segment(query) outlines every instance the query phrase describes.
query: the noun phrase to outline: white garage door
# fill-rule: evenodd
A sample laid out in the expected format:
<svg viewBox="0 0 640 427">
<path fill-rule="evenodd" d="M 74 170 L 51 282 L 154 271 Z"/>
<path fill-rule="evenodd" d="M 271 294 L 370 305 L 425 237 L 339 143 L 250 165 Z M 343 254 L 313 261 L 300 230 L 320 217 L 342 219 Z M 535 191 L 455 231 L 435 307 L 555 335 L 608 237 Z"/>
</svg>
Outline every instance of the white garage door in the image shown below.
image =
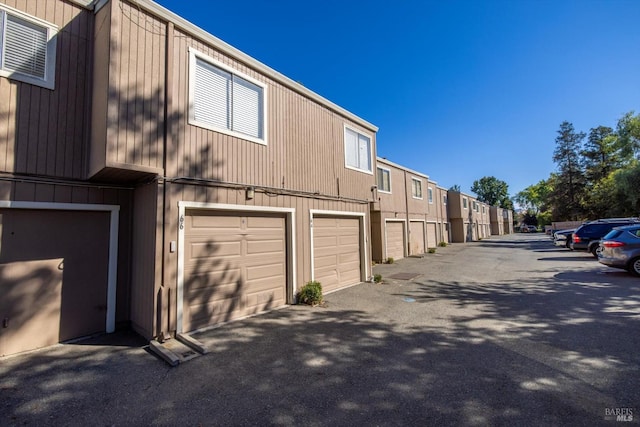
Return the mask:
<svg viewBox="0 0 640 427">
<path fill-rule="evenodd" d="M 286 246 L 285 217 L 271 215 L 194 210 L 187 212 L 185 219 L 183 323 L 183 330 L 188 331 L 245 316 L 284 305 L 286 301 Z"/>
<path fill-rule="evenodd" d="M 425 234 L 424 229 L 425 223 L 421 221 L 410 221 L 410 254 L 413 255 L 422 254 L 426 252 L 425 245 Z"/>
<path fill-rule="evenodd" d="M 385 223 L 386 235 L 386 255 L 388 259 L 390 257 L 396 260 L 404 258 L 405 250 L 405 241 L 404 222 L 388 221 Z"/>
<path fill-rule="evenodd" d="M 356 218 L 322 217 L 313 217 L 313 241 L 314 279 L 320 282 L 325 293 L 343 287 L 361 282 L 361 273 L 360 220 Z"/>
</svg>

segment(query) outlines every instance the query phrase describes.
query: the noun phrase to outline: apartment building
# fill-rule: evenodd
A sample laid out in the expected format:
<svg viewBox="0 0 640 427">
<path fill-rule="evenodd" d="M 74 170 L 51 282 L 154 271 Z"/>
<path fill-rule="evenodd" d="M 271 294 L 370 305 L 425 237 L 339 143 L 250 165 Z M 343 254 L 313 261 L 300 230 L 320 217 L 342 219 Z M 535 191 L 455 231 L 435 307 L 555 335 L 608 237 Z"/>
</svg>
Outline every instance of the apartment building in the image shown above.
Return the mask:
<svg viewBox="0 0 640 427">
<path fill-rule="evenodd" d="M 373 261 L 382 262 L 391 257 L 395 260 L 403 258 L 409 255 L 418 255 L 426 252 L 427 244 L 427 216 L 429 207 L 428 176 L 404 167 L 382 158 L 377 158 L 376 174 L 377 178 L 376 201 L 371 204 L 371 236 Z"/>
<path fill-rule="evenodd" d="M 374 201 L 376 127 L 250 57 L 149 0 L 114 0 L 98 2 L 55 0 L 43 2 L 0 0 L 0 13 L 7 24 L 0 87 L 0 148 L 0 213 L 2 229 L 0 245 L 0 309 L 9 326 L 0 334 L 0 354 L 9 354 L 122 327 L 130 327 L 149 340 L 206 327 L 294 302 L 295 291 L 308 280 L 321 280 L 325 293 L 366 280 L 370 274 L 370 203 Z M 34 51 L 21 52 L 19 38 L 33 40 Z"/>
</svg>

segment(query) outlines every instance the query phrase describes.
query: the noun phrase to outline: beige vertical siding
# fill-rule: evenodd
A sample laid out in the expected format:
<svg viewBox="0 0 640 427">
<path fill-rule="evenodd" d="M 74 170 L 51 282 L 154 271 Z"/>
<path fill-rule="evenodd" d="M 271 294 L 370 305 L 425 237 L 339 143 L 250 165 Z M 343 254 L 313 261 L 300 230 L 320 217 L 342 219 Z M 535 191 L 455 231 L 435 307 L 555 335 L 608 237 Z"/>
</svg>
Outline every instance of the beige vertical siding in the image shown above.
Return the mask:
<svg viewBox="0 0 640 427">
<path fill-rule="evenodd" d="M 83 178 L 85 174 L 89 102 L 90 98 L 88 90 L 90 63 L 92 21 L 91 12 L 71 3 L 62 1 L 0 0 L 1 3 L 58 26 L 57 53 L 54 90 L 42 88 L 34 85 L 0 77 L 0 170 L 6 172 L 24 173 L 55 176 L 69 178 Z"/>
</svg>

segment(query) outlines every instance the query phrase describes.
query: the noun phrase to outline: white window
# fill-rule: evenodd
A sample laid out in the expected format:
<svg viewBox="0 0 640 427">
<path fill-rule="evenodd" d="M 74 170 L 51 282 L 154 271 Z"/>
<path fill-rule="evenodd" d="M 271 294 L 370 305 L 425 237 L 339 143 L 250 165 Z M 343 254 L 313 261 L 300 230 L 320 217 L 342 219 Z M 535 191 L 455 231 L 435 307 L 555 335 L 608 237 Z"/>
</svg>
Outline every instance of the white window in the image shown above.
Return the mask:
<svg viewBox="0 0 640 427">
<path fill-rule="evenodd" d="M 431 204 L 433 203 L 433 189 L 430 187 L 428 187 L 428 203 Z"/>
<path fill-rule="evenodd" d="M 55 88 L 55 74 L 57 31 L 57 27 L 51 24 L 0 4 L 0 75 L 5 77 L 51 89 Z"/>
<path fill-rule="evenodd" d="M 447 195 L 445 193 L 443 196 L 443 204 L 446 205 L 448 201 L 447 199 Z"/>
<path fill-rule="evenodd" d="M 345 126 L 344 130 L 345 150 L 345 163 L 346 167 L 365 172 L 372 173 L 371 150 L 371 138 Z"/>
<path fill-rule="evenodd" d="M 422 182 L 421 180 L 416 178 L 412 178 L 412 197 L 417 199 L 421 199 L 423 198 L 422 191 Z"/>
<path fill-rule="evenodd" d="M 385 168 L 377 167 L 377 180 L 378 190 L 382 192 L 391 193 L 390 180 L 390 170 Z"/>
<path fill-rule="evenodd" d="M 463 198 L 463 208 L 466 209 L 468 208 L 468 200 L 467 198 Z"/>
<path fill-rule="evenodd" d="M 237 72 L 222 64 L 194 50 L 190 50 L 190 109 L 189 123 L 195 125 L 251 141 L 266 144 L 265 129 L 265 105 L 266 89 L 263 84 Z"/>
</svg>

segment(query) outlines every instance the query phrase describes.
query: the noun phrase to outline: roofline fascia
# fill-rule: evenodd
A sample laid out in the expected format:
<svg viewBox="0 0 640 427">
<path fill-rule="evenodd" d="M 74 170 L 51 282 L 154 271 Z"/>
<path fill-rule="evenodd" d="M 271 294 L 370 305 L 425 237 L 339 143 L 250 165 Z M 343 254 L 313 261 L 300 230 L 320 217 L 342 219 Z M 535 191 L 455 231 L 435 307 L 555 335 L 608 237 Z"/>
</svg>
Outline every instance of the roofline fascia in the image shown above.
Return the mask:
<svg viewBox="0 0 640 427">
<path fill-rule="evenodd" d="M 423 173 L 410 169 L 406 167 L 390 161 L 387 159 L 379 157 L 376 158 L 377 162 L 385 164 L 402 170 L 429 180 L 429 176 Z"/>
</svg>

